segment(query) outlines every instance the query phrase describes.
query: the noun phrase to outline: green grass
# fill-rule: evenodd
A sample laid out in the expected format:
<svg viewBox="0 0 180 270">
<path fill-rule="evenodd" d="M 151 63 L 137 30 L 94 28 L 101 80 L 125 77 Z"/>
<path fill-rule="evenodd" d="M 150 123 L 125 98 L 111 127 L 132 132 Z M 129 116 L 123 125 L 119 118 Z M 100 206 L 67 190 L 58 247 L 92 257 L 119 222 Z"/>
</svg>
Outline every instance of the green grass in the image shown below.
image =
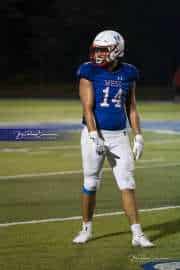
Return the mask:
<svg viewBox="0 0 180 270">
<path fill-rule="evenodd" d="M 6 123 L 15 122 L 13 123 L 22 122 L 51 122 L 74 121 L 80 121 L 82 111 L 81 106 L 79 100 L 73 100 L 49 99 L 4 99 L 0 101 L 0 122 Z M 142 120 L 180 120 L 180 103 L 167 102 L 157 103 L 159 102 L 139 102 L 138 107 Z"/>
<path fill-rule="evenodd" d="M 130 245 L 130 234 L 127 222 L 124 216 L 119 216 L 99 218 L 95 218 L 94 223 L 94 239 L 85 245 L 76 246 L 71 243 L 75 233 L 79 230 L 80 222 L 76 221 L 59 222 L 46 224 L 26 225 L 22 225 L 6 228 L 1 228 L 0 233 L 0 269 L 6 270 L 13 269 L 17 270 L 21 269 L 25 270 L 29 269 L 38 270 L 76 269 L 77 270 L 91 269 L 100 270 L 98 269 L 108 270 L 112 269 L 117 270 L 121 269 L 130 270 L 140 270 L 140 265 L 146 261 L 152 261 L 158 258 L 171 258 L 175 259 L 179 258 L 180 249 L 179 245 L 180 233 L 179 226 L 180 218 L 180 214 L 179 210 L 172 209 L 159 212 L 155 212 L 144 214 L 141 216 L 144 225 L 144 229 L 147 235 L 156 243 L 156 247 L 151 249 L 146 249 L 132 248 Z"/>
<path fill-rule="evenodd" d="M 81 220 L 55 222 L 39 224 L 30 224 L 5 227 L 0 227 L 0 270 L 40 270 L 85 270 L 120 270 L 136 270 L 141 269 L 140 265 L 146 261 L 152 261 L 159 258 L 179 259 L 180 250 L 180 209 L 170 209 L 161 211 L 141 212 L 140 215 L 145 232 L 155 242 L 156 247 L 152 249 L 131 248 L 131 236 L 127 220 L 124 215 L 102 217 L 94 219 L 94 232 L 93 239 L 85 245 L 76 246 L 72 244 L 72 239 L 80 229 Z M 62 140 L 41 142 L 0 142 L 0 223 L 26 221 L 53 218 L 61 218 L 81 215 L 80 203 L 82 179 L 80 150 L 79 146 L 80 132 L 63 135 Z M 179 193 L 180 187 L 180 135 L 161 134 L 150 132 L 144 132 L 145 142 L 145 149 L 142 159 L 136 163 L 135 174 L 136 178 L 138 203 L 140 208 L 154 208 L 164 206 L 180 205 L 180 197 Z M 80 107 L 77 101 L 29 101 L 10 101 L 1 101 L 0 111 L 15 111 L 10 116 L 0 113 L 0 122 L 37 121 L 54 121 L 55 117 L 60 121 L 80 118 Z M 96 213 L 108 213 L 122 210 L 120 195 L 110 171 L 106 170 L 104 174 L 102 186 L 97 195 L 97 206 Z M 154 110 L 157 112 L 158 119 L 166 119 L 168 115 L 174 116 L 179 115 L 178 103 L 173 108 L 171 103 L 149 104 L 139 103 L 139 109 L 147 120 L 155 118 Z M 38 173 L 48 173 L 56 172 L 60 174 L 54 175 L 38 176 Z M 17 177 L 23 174 L 34 174 L 34 177 Z M 18 175 L 14 178 L 8 180 L 5 176 Z M 57 112 L 51 115 L 47 112 L 53 109 Z M 30 112 L 21 115 L 24 110 Z M 105 167 L 109 167 L 106 161 Z M 64 116 L 60 115 L 64 112 Z"/>
<path fill-rule="evenodd" d="M 180 103 L 168 102 L 139 102 L 138 105 L 138 109 L 140 113 L 141 118 L 144 120 L 165 120 L 169 121 L 176 120 L 180 120 Z"/>
<path fill-rule="evenodd" d="M 66 121 L 79 120 L 81 116 L 81 108 L 80 104 L 78 100 L 70 100 L 46 99 L 9 99 L 5 99 L 0 101 L 0 121 L 5 123 L 14 122 L 14 123 L 21 122 L 49 122 Z"/>
<path fill-rule="evenodd" d="M 1 194 L 0 199 L 1 222 L 52 217 L 66 217 L 80 214 L 79 203 L 82 174 L 79 170 L 81 169 L 81 159 L 79 145 L 79 139 L 80 133 L 73 134 L 68 142 L 64 141 L 50 142 L 3 142 L 0 144 L 1 148 L 0 155 L 1 172 L 0 189 Z M 165 135 L 146 132 L 144 133 L 146 145 L 143 157 L 136 165 L 137 189 L 140 207 L 151 207 L 162 206 L 172 204 L 179 204 L 179 193 L 178 189 L 179 185 L 180 165 L 180 154 L 177 150 L 180 145 L 180 137 L 177 135 Z M 98 194 L 99 201 L 97 211 L 98 213 L 102 212 L 117 211 L 119 208 L 119 194 L 110 171 L 104 172 L 104 182 L 101 190 Z M 3 179 L 3 176 L 20 175 L 22 174 L 35 174 L 34 177 L 17 177 L 13 179 Z M 57 175 L 41 176 L 35 175 L 41 173 L 53 173 L 57 172 Z M 166 187 L 163 192 L 159 192 L 164 185 Z M 58 174 L 63 171 L 68 173 L 62 175 Z M 75 171 L 77 172 L 68 174 L 69 171 Z M 105 167 L 109 167 L 106 161 Z M 20 150 L 26 149 L 26 152 Z"/>
</svg>

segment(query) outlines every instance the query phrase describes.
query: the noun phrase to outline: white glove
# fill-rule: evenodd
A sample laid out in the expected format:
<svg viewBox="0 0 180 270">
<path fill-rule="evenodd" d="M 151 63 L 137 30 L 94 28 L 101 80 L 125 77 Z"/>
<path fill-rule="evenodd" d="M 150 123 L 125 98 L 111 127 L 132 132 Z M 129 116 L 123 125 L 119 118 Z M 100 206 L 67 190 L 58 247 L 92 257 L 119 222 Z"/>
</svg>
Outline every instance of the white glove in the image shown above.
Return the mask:
<svg viewBox="0 0 180 270">
<path fill-rule="evenodd" d="M 143 152 L 144 144 L 144 140 L 142 135 L 141 134 L 137 134 L 134 139 L 134 143 L 133 148 L 134 159 L 136 160 L 140 159 L 141 156 Z"/>
<path fill-rule="evenodd" d="M 104 140 L 101 138 L 99 136 L 97 131 L 93 131 L 89 132 L 89 137 L 92 142 L 96 145 L 96 152 L 100 155 L 104 154 L 106 149 L 105 150 Z"/>
</svg>

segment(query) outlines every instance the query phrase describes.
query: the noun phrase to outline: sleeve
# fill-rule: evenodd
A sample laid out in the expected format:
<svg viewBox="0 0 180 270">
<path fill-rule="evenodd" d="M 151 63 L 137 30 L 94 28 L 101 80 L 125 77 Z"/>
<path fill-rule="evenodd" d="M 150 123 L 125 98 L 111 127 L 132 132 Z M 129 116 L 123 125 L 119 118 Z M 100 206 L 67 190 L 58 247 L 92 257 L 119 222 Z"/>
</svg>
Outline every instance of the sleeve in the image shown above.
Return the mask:
<svg viewBox="0 0 180 270">
<path fill-rule="evenodd" d="M 140 76 L 139 73 L 138 69 L 134 66 L 133 65 L 131 66 L 130 79 L 133 81 L 138 81 Z"/>
<path fill-rule="evenodd" d="M 92 68 L 90 64 L 91 63 L 85 63 L 81 65 L 80 66 L 77 71 L 76 75 L 78 79 L 84 78 L 90 81 L 94 80 L 93 79 L 92 72 Z"/>
</svg>

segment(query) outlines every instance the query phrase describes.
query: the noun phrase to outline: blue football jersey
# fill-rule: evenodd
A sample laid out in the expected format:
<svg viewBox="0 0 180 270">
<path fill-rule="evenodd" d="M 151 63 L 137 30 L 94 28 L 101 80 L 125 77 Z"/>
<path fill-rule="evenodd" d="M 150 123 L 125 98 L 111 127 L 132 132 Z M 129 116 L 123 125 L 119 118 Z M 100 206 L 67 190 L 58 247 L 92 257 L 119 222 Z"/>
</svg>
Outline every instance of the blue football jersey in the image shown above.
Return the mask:
<svg viewBox="0 0 180 270">
<path fill-rule="evenodd" d="M 83 64 L 78 68 L 77 75 L 78 78 L 84 78 L 92 82 L 93 86 L 94 94 L 94 113 L 96 124 L 99 129 L 110 130 L 120 130 L 126 128 L 127 118 L 125 108 L 125 103 L 129 92 L 132 88 L 133 82 L 138 79 L 138 71 L 135 66 L 125 63 L 121 63 L 119 67 L 116 71 L 110 72 L 104 68 L 98 66 L 90 62 L 88 62 Z"/>
</svg>

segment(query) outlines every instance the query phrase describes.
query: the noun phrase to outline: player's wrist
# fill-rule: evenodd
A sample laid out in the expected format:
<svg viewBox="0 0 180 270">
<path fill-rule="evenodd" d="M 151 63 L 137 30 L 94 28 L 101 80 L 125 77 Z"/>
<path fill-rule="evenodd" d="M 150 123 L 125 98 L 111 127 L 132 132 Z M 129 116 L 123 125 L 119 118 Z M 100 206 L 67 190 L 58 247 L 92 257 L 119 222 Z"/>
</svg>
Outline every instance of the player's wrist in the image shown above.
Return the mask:
<svg viewBox="0 0 180 270">
<path fill-rule="evenodd" d="M 98 138 L 98 132 L 94 130 L 95 131 L 89 131 L 89 137 L 92 138 Z"/>
</svg>

